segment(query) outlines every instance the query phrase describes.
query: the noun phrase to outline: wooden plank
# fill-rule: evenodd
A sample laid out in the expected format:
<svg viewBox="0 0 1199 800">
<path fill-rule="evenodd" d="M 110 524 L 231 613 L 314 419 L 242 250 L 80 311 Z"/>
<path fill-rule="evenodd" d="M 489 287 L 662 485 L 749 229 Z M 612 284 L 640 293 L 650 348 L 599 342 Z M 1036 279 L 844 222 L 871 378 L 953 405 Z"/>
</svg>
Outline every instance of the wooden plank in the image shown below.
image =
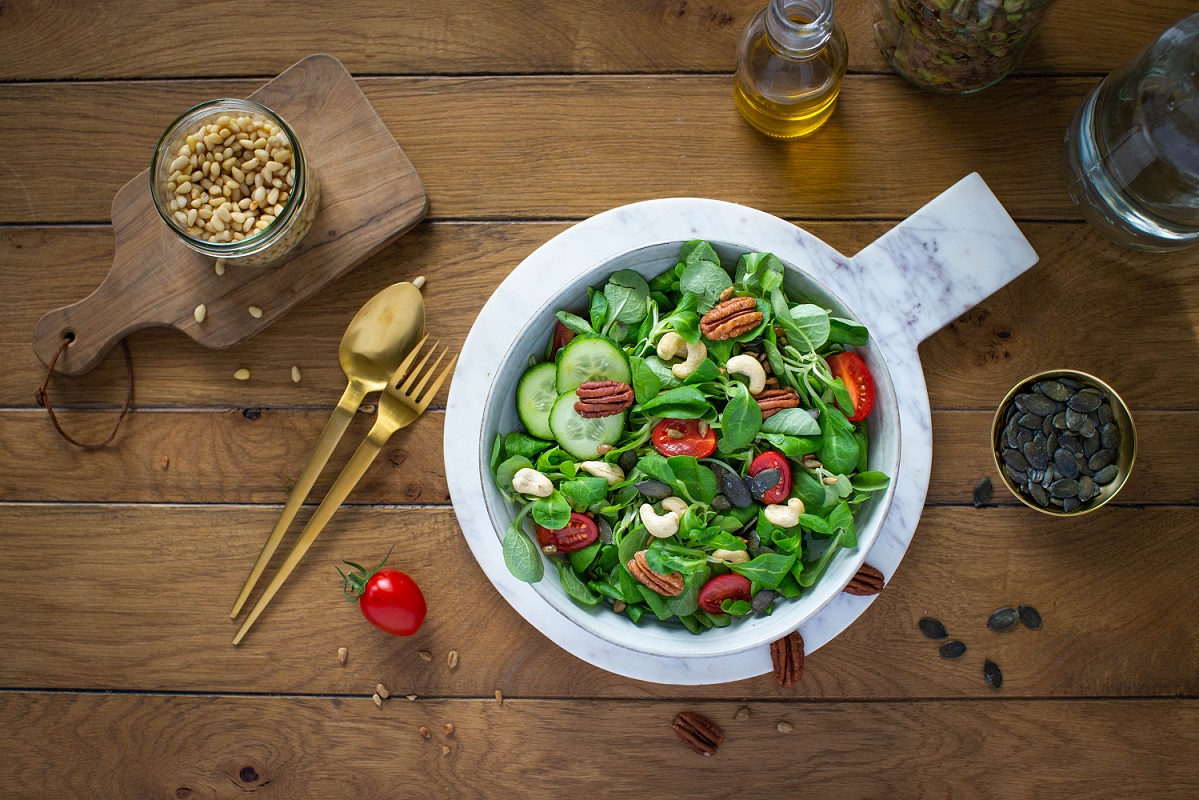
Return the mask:
<svg viewBox="0 0 1199 800">
<path fill-rule="evenodd" d="M 0 501 L 223 503 L 282 503 L 328 418 L 328 411 L 247 410 L 137 413 L 127 420 L 118 445 L 86 454 L 58 440 L 41 410 L 0 411 L 0 436 L 6 463 L 21 467 L 0 472 Z M 1138 415 L 1138 460 L 1132 476 L 1114 503 L 1164 505 L 1199 504 L 1199 481 L 1178 478 L 1189 474 L 1199 448 L 1199 425 L 1193 412 L 1143 412 Z M 433 411 L 394 438 L 351 495 L 351 504 L 433 504 L 449 502 L 442 456 L 444 412 Z M 933 412 L 934 457 L 928 504 L 971 504 L 974 481 L 990 475 L 996 488 L 992 505 L 1016 506 L 1019 502 L 1001 486 L 987 447 L 992 416 L 990 411 L 941 410 Z M 373 414 L 358 414 L 309 500 L 317 503 L 372 424 Z M 86 438 L 100 438 L 113 421 L 113 411 L 71 413 L 71 430 Z"/>
<path fill-rule="evenodd" d="M 270 37 L 250 25 L 230 25 L 228 19 L 243 13 L 235 2 L 182 7 L 144 0 L 123 4 L 121 13 L 99 13 L 87 2 L 58 3 L 49 15 L 36 2 L 5 5 L 6 57 L 0 64 L 0 80 L 253 75 L 275 74 L 313 51 L 337 54 L 354 73 L 393 74 L 531 72 L 732 72 L 739 33 L 764 0 L 727 0 L 718 3 L 681 0 L 586 0 L 569 4 L 504 0 L 489 6 L 487 15 L 457 4 L 435 0 L 405 3 L 402 14 L 389 5 L 360 0 L 328 6 L 319 4 L 297 7 L 271 20 Z M 1106 5 L 1100 14 L 1085 0 L 1065 0 L 1048 16 L 1022 67 L 1025 72 L 1105 73 L 1192 8 L 1180 0 L 1156 0 Z M 873 38 L 870 2 L 838 3 L 836 13 L 848 36 L 851 70 L 888 70 Z M 203 57 L 181 57 L 199 42 L 203 42 Z"/>
<path fill-rule="evenodd" d="M 0 617 L 0 637 L 14 644 L 0 663 L 0 687 L 39 688 L 357 694 L 381 681 L 399 695 L 490 697 L 497 688 L 514 697 L 786 697 L 861 698 L 1171 696 L 1199 693 L 1199 595 L 1178 589 L 1190 585 L 1199 566 L 1199 550 L 1186 544 L 1195 528 L 1194 508 L 1111 508 L 1080 520 L 1059 521 L 1024 509 L 928 508 L 903 565 L 870 609 L 841 636 L 809 658 L 804 680 L 796 692 L 778 690 L 771 674 L 727 686 L 671 687 L 634 682 L 586 665 L 544 639 L 499 597 L 478 567 L 447 508 L 343 508 L 241 647 L 229 645 L 237 626 L 226 614 L 278 510 L 270 507 L 58 505 L 0 505 L 0 607 L 20 610 Z M 334 567 L 343 556 L 363 563 L 380 557 L 394 542 L 393 562 L 420 582 L 431 612 L 420 632 L 409 638 L 389 637 L 370 627 L 342 597 Z M 1044 628 L 995 633 L 984 626 L 992 609 L 1016 603 L 1032 604 L 1044 614 Z M 923 614 L 934 614 L 971 649 L 963 658 L 946 662 L 915 625 Z M 1006 679 L 999 695 L 980 676 L 984 657 L 1001 665 Z M 446 667 L 450 650 L 460 653 L 456 671 Z M 341 645 L 351 654 L 344 668 L 335 657 Z"/>
<path fill-rule="evenodd" d="M 1042 259 L 1037 266 L 927 341 L 920 350 L 933 407 L 993 409 L 1012 385 L 1031 373 L 1066 366 L 1092 372 L 1112 384 L 1139 415 L 1141 409 L 1199 410 L 1199 291 L 1194 254 L 1185 252 L 1164 256 L 1139 253 L 1116 246 L 1082 224 L 1026 223 L 1022 227 Z M 560 223 L 483 224 L 467 223 L 423 223 L 391 247 L 248 342 L 228 351 L 207 351 L 171 330 L 149 330 L 131 336 L 139 404 L 217 408 L 331 406 L 346 384 L 335 358 L 339 340 L 354 312 L 384 285 L 425 273 L 427 320 L 451 346 L 460 346 L 482 305 L 515 264 L 566 226 Z M 0 406 L 33 407 L 33 390 L 46 376 L 29 343 L 37 320 L 49 309 L 82 297 L 101 281 L 111 263 L 112 243 L 108 228 L 47 228 L 0 229 L 0 343 L 8 357 L 0 363 Z M 91 402 L 119 405 L 125 388 L 122 359 L 114 353 L 96 371 L 80 378 L 54 378 L 51 389 L 57 404 Z M 807 222 L 803 226 L 850 255 L 892 227 L 878 222 Z M 251 369 L 252 379 L 242 384 L 231 376 L 241 366 Z M 302 383 L 291 383 L 290 365 L 302 368 Z"/>
<path fill-rule="evenodd" d="M 644 796 L 709 797 L 714 786 L 729 786 L 730 765 L 754 765 L 736 770 L 736 796 L 914 797 L 1037 798 L 1051 796 L 1192 798 L 1199 787 L 1193 764 L 1199 756 L 1199 702 L 1193 700 L 1038 702 L 748 704 L 753 716 L 743 722 L 734 719 L 739 702 L 707 702 L 688 706 L 721 726 L 726 738 L 713 758 L 703 759 L 684 746 L 669 728 L 679 703 L 522 700 L 388 701 L 380 711 L 366 698 L 167 697 L 21 693 L 0 695 L 0 741 L 7 755 L 0 767 L 0 791 L 21 798 L 110 797 L 237 798 L 250 791 L 263 798 L 557 797 L 568 786 L 570 796 Z M 793 725 L 790 734 L 776 730 L 782 720 Z M 432 734 L 427 741 L 417 731 L 424 725 Z"/>
<path fill-rule="evenodd" d="M 431 216 L 445 218 L 580 218 L 628 202 L 666 196 L 708 196 L 752 205 L 791 218 L 903 218 L 971 171 L 980 172 L 1012 214 L 1019 218 L 1080 219 L 1061 182 L 1061 138 L 1076 107 L 1095 82 L 1092 78 L 1014 78 L 980 95 L 957 98 L 923 93 L 896 76 L 849 76 L 828 127 L 801 143 L 770 140 L 748 127 L 733 106 L 729 76 L 666 76 L 411 78 L 367 78 L 358 82 L 413 163 L 429 191 Z M 107 221 L 115 191 L 144 167 L 159 136 L 174 116 L 197 102 L 219 96 L 246 96 L 262 81 L 178 81 L 0 85 L 0 107 L 23 109 L 0 120 L 0 222 Z M 30 119 L 60 121 L 37 132 L 38 147 L 29 147 Z M 121 131 L 105 141 L 104 158 L 93 157 L 98 131 Z"/>
</svg>

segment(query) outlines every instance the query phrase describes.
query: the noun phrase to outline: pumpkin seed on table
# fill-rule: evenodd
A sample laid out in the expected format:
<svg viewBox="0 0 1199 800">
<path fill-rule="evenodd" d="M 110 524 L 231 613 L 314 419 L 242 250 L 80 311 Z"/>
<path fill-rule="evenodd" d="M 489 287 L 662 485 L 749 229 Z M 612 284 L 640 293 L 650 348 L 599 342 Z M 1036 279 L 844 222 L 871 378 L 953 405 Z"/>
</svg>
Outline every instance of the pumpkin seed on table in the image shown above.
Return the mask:
<svg viewBox="0 0 1199 800">
<path fill-rule="evenodd" d="M 963 655 L 967 651 L 967 646 L 962 642 L 958 640 L 952 640 L 940 646 L 939 652 L 942 657 L 948 659 L 955 659 Z"/>
<path fill-rule="evenodd" d="M 984 476 L 976 482 L 973 492 L 973 505 L 977 508 L 984 506 L 989 502 L 993 494 L 993 483 L 989 477 Z"/>
<path fill-rule="evenodd" d="M 921 618 L 917 624 L 923 634 L 928 638 L 933 639 L 942 639 L 947 637 L 948 633 L 944 625 L 938 620 L 934 618 L 926 616 Z"/>
<path fill-rule="evenodd" d="M 1008 607 L 1003 607 L 994 611 L 990 616 L 987 623 L 987 627 L 997 631 L 1005 631 L 1013 627 L 1019 619 L 1019 613 L 1016 608 Z"/>
<path fill-rule="evenodd" d="M 983 675 L 986 683 L 993 688 L 998 689 L 1002 686 L 1003 678 L 1000 668 L 991 659 L 986 659 L 983 668 Z"/>
<path fill-rule="evenodd" d="M 1042 619 L 1039 613 L 1034 607 L 1027 605 L 1018 605 L 1018 613 L 1020 620 L 1027 628 L 1035 630 L 1040 628 L 1042 624 Z"/>
</svg>

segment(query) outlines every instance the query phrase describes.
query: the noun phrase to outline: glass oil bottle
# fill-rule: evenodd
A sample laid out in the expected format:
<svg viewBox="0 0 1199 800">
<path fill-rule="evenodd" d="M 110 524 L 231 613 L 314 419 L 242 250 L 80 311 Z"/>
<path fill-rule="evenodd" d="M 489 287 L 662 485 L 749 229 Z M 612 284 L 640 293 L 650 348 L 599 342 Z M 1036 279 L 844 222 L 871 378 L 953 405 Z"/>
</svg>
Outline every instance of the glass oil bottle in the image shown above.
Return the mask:
<svg viewBox="0 0 1199 800">
<path fill-rule="evenodd" d="M 824 124 L 833 111 L 847 67 L 848 48 L 844 32 L 834 19 L 833 0 L 770 0 L 769 5 L 760 11 L 748 22 L 739 42 L 734 87 L 735 104 L 745 119 L 762 133 L 779 138 L 793 138 L 810 134 Z"/>
</svg>

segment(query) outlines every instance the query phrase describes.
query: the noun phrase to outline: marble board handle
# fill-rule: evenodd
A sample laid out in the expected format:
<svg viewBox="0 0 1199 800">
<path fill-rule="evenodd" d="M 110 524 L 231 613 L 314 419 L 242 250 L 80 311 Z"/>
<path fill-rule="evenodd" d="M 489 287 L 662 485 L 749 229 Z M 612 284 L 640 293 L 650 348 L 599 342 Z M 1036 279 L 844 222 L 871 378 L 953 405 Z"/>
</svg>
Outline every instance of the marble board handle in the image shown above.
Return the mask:
<svg viewBox="0 0 1199 800">
<path fill-rule="evenodd" d="M 914 346 L 1026 271 L 1039 260 L 1035 251 L 978 173 L 969 174 L 852 258 L 845 266 L 855 273 L 856 308 L 872 309 L 877 316 L 869 322 L 872 336 L 907 338 Z"/>
</svg>

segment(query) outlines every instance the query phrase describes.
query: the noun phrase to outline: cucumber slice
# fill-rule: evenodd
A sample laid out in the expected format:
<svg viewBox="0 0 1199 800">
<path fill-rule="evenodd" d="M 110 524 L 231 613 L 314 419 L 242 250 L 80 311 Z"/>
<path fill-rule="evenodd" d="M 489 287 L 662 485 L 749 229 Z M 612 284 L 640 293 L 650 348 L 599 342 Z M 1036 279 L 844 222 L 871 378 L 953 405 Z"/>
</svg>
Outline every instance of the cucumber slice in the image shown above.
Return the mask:
<svg viewBox="0 0 1199 800">
<path fill-rule="evenodd" d="M 588 419 L 580 416 L 573 406 L 579 399 L 573 390 L 558 398 L 550 414 L 549 423 L 554 438 L 561 447 L 577 459 L 584 460 L 598 458 L 598 445 L 605 444 L 614 445 L 624 431 L 625 413 L 600 418 Z"/>
<path fill-rule="evenodd" d="M 554 438 L 549 423 L 550 413 L 559 395 L 555 387 L 557 370 L 556 365 L 550 361 L 532 366 L 521 378 L 516 389 L 516 402 L 519 417 L 531 435 L 548 440 Z"/>
<path fill-rule="evenodd" d="M 561 394 L 575 390 L 584 382 L 609 380 L 630 383 L 631 374 L 625 354 L 616 344 L 607 339 L 595 337 L 576 337 L 560 352 L 557 362 L 557 391 Z"/>
</svg>

